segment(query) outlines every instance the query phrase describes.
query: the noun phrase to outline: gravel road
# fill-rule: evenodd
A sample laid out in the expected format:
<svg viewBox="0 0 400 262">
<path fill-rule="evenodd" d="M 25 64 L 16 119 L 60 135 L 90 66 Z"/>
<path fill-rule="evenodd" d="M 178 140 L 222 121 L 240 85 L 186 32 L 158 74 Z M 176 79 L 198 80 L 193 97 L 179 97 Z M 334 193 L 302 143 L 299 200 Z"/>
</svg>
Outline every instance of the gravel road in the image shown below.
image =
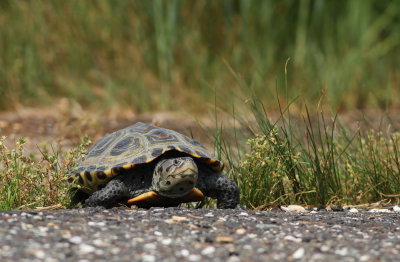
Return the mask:
<svg viewBox="0 0 400 262">
<path fill-rule="evenodd" d="M 118 208 L 109 209 L 91 208 L 80 209 L 37 211 L 30 210 L 20 211 L 0 211 L 0 261 L 224 261 L 396 261 L 400 260 L 400 212 L 382 213 L 363 212 L 353 213 L 348 211 L 340 212 L 325 211 L 302 213 L 286 213 L 278 210 L 267 212 L 263 211 L 165 208 L 137 209 Z"/>
</svg>

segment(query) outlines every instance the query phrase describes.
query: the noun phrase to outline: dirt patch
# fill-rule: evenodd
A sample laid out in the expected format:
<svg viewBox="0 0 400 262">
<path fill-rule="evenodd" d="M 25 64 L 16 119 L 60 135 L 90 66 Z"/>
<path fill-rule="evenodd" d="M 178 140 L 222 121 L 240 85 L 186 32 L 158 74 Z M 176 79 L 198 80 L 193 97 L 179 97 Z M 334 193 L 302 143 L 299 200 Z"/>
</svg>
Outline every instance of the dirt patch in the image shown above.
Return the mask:
<svg viewBox="0 0 400 262">
<path fill-rule="evenodd" d="M 121 112 L 104 115 L 100 113 L 92 112 L 85 112 L 81 110 L 68 111 L 57 109 L 25 109 L 17 111 L 0 113 L 0 134 L 7 137 L 6 146 L 12 148 L 14 143 L 20 137 L 26 138 L 27 142 L 25 149 L 26 153 L 32 153 L 36 155 L 39 151 L 37 147 L 44 145 L 52 146 L 59 151 L 65 151 L 79 144 L 85 134 L 88 134 L 91 140 L 95 142 L 106 134 L 110 133 L 138 122 L 149 122 L 162 127 L 175 130 L 189 136 L 193 137 L 207 147 L 212 146 L 211 138 L 203 128 L 213 127 L 213 120 L 209 117 L 192 117 L 188 115 L 172 112 L 164 112 L 149 114 L 136 114 L 129 112 Z"/>
<path fill-rule="evenodd" d="M 90 139 L 94 142 L 107 134 L 138 122 L 149 122 L 162 127 L 172 129 L 194 138 L 211 150 L 213 149 L 213 136 L 215 132 L 215 121 L 212 116 L 206 115 L 194 117 L 185 113 L 175 112 L 159 112 L 148 114 L 136 114 L 130 111 L 94 112 L 87 112 L 78 105 L 62 100 L 57 107 L 51 108 L 24 108 L 20 110 L 0 113 L 0 134 L 7 136 L 6 146 L 13 148 L 13 143 L 20 137 L 24 137 L 27 141 L 25 148 L 26 153 L 39 154 L 38 146 L 44 145 L 51 146 L 60 152 L 64 152 L 79 144 L 85 134 L 89 135 Z M 388 113 L 378 110 L 367 110 L 363 112 L 355 111 L 343 113 L 338 118 L 341 124 L 353 132 L 359 129 L 373 128 L 391 132 L 400 131 L 400 109 Z M 225 136 L 233 136 L 233 130 L 228 128 L 235 120 L 228 115 L 219 116 L 219 126 L 222 122 L 225 127 Z M 291 120 L 299 131 L 305 126 L 303 115 L 292 115 Z M 279 112 L 271 112 L 267 117 L 273 119 L 279 119 Z M 334 117 L 326 115 L 326 122 L 329 126 Z M 253 122 L 252 115 L 248 114 L 244 121 Z M 314 123 L 317 118 L 313 118 Z"/>
</svg>

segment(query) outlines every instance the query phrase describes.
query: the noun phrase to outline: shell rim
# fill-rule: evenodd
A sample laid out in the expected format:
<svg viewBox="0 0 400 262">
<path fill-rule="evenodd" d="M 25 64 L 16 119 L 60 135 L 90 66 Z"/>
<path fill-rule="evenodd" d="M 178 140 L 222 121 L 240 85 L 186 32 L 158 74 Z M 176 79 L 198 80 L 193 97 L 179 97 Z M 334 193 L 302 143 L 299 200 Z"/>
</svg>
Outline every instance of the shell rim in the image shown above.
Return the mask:
<svg viewBox="0 0 400 262">
<path fill-rule="evenodd" d="M 164 155 L 165 153 L 175 151 L 187 154 L 187 155 L 195 158 L 200 160 L 214 171 L 218 172 L 222 172 L 224 168 L 224 163 L 220 160 L 214 158 L 208 157 L 202 157 L 198 155 L 193 153 L 189 153 L 185 151 L 176 148 L 172 149 L 164 150 L 161 154 L 156 157 L 147 160 L 141 163 L 129 164 L 128 164 L 121 166 L 114 166 L 108 169 L 101 171 L 89 171 L 85 170 L 81 172 L 72 172 L 68 175 L 73 178 L 76 176 L 82 176 L 86 174 L 86 173 L 90 173 L 92 175 L 97 174 L 102 172 L 107 176 L 109 176 L 113 174 L 113 173 L 117 174 L 123 171 L 125 171 L 133 168 L 137 166 L 142 165 L 148 164 L 156 160 Z M 213 166 L 212 164 L 214 163 L 218 163 L 220 164 Z"/>
</svg>

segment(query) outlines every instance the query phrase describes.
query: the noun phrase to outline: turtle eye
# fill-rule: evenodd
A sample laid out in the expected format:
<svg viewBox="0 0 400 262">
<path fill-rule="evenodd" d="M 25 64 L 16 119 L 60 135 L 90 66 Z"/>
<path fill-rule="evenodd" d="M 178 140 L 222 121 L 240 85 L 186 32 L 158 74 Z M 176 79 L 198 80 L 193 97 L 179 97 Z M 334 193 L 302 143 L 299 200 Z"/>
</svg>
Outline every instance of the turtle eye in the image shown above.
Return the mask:
<svg viewBox="0 0 400 262">
<path fill-rule="evenodd" d="M 179 160 L 175 159 L 173 163 L 175 164 L 173 165 L 178 165 L 179 164 Z"/>
</svg>

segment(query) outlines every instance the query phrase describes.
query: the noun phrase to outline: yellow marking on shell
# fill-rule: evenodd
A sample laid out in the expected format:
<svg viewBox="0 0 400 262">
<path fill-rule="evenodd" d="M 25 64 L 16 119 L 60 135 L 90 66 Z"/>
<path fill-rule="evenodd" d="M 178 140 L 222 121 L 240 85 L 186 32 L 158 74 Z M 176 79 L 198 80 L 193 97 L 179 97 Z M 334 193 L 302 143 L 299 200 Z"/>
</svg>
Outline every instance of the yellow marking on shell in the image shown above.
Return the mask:
<svg viewBox="0 0 400 262">
<path fill-rule="evenodd" d="M 105 176 L 111 176 L 112 174 L 112 169 L 109 169 L 103 172 L 107 175 Z"/>
<path fill-rule="evenodd" d="M 222 161 L 220 161 L 213 159 L 207 159 L 207 161 L 210 165 L 213 170 L 219 172 L 223 170 L 224 169 L 224 165 Z M 218 166 L 214 166 L 215 162 L 216 164 L 218 161 Z"/>
<path fill-rule="evenodd" d="M 190 152 L 188 152 L 179 147 L 175 147 L 175 151 L 176 149 L 177 151 L 189 154 L 189 155 L 194 157 L 196 158 L 200 158 L 202 157 L 194 153 Z"/>
<path fill-rule="evenodd" d="M 88 179 L 86 177 L 85 172 L 80 172 L 78 176 L 80 176 L 83 182 L 82 186 L 83 184 L 83 186 L 87 186 L 88 182 Z M 79 180 L 78 181 L 79 183 Z"/>
<path fill-rule="evenodd" d="M 80 189 L 90 194 L 92 193 L 92 190 L 90 184 L 91 184 L 87 178 L 86 177 L 85 172 L 80 172 L 82 173 L 72 175 L 74 182 L 77 177 L 80 177 L 82 181 L 82 183 L 79 182 L 80 179 L 76 180 L 77 184 L 81 185 L 80 186 Z"/>
<path fill-rule="evenodd" d="M 128 164 L 121 167 L 124 168 L 126 170 L 127 170 L 133 167 L 135 165 L 133 164 Z"/>
<path fill-rule="evenodd" d="M 80 176 L 82 181 L 80 184 L 78 179 L 78 183 L 81 187 L 81 190 L 89 194 L 91 194 L 97 191 L 97 186 L 101 184 L 105 184 L 115 176 L 115 172 L 111 169 L 107 169 L 109 170 L 103 171 L 105 178 L 103 179 L 99 178 L 98 173 L 100 173 L 95 171 L 89 173 L 92 179 L 93 180 L 89 180 L 86 171 L 80 172 L 82 173 L 72 175 L 73 180 L 74 179 L 78 176 Z"/>
</svg>

